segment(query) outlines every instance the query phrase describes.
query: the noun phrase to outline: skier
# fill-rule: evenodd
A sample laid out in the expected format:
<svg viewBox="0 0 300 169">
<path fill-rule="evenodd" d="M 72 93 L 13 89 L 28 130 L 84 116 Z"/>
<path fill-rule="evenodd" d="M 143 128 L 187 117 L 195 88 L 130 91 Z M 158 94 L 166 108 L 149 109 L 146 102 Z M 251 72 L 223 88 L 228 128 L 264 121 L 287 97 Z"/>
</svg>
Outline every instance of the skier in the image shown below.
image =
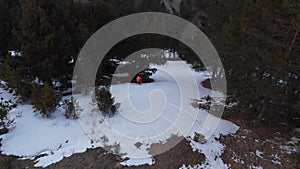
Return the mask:
<svg viewBox="0 0 300 169">
<path fill-rule="evenodd" d="M 142 82 L 142 78 L 139 76 L 137 76 L 136 81 L 136 83 L 141 84 Z"/>
</svg>

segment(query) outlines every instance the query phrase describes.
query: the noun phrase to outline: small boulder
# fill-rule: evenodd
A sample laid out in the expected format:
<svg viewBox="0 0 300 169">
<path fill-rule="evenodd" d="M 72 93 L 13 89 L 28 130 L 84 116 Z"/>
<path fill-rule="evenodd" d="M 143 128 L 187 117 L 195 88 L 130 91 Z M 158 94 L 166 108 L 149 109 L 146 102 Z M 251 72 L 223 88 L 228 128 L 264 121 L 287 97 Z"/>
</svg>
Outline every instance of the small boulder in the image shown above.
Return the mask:
<svg viewBox="0 0 300 169">
<path fill-rule="evenodd" d="M 204 135 L 196 132 L 193 133 L 195 134 L 193 140 L 199 143 L 203 144 L 207 142 L 207 140 L 206 140 Z"/>
</svg>

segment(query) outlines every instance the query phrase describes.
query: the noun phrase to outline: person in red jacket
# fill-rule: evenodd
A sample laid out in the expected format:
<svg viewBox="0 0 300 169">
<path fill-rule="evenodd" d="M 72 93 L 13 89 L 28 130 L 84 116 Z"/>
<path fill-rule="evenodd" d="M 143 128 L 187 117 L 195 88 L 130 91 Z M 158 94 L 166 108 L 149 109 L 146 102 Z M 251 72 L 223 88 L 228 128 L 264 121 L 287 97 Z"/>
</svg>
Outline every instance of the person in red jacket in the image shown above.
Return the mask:
<svg viewBox="0 0 300 169">
<path fill-rule="evenodd" d="M 139 76 L 137 76 L 136 81 L 139 85 L 140 84 L 142 83 L 142 78 Z"/>
</svg>

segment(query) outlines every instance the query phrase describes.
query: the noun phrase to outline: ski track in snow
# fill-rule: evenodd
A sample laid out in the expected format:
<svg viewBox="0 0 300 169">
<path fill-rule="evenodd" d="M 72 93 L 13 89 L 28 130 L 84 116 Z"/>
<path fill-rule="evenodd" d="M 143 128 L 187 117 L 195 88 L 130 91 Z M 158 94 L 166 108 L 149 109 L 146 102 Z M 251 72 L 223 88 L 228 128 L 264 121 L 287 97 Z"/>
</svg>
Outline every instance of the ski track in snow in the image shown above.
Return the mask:
<svg viewBox="0 0 300 169">
<path fill-rule="evenodd" d="M 130 84 L 128 90 L 129 97 L 123 94 L 124 84 L 112 85 L 111 92 L 115 96 L 116 102 L 121 102 L 120 113 L 111 118 L 101 118 L 105 122 L 99 123 L 97 127 L 105 127 L 108 123 L 113 130 L 134 138 L 141 138 L 141 145 L 139 149 L 131 143 L 116 137 L 113 132 L 99 130 L 97 134 L 101 134 L 109 137 L 108 141 L 95 140 L 91 141 L 92 137 L 88 136 L 86 132 L 88 128 L 83 129 L 81 123 L 84 121 L 66 119 L 62 108 L 58 108 L 51 118 L 44 118 L 38 113 L 34 112 L 32 105 L 26 104 L 20 105 L 9 112 L 9 117 L 17 122 L 10 129 L 9 133 L 0 136 L 3 139 L 1 148 L 2 154 L 19 156 L 25 159 L 33 159 L 36 155 L 47 154 L 36 160 L 35 167 L 40 166 L 44 167 L 70 156 L 75 153 L 85 152 L 89 148 L 95 148 L 101 146 L 114 145 L 120 142 L 120 153 L 128 153 L 122 157 L 137 156 L 141 155 L 148 158 L 131 158 L 121 164 L 127 166 L 146 164 L 154 164 L 154 160 L 147 150 L 149 144 L 154 143 L 164 142 L 170 137 L 172 133 L 168 133 L 157 139 L 148 139 L 149 136 L 154 136 L 163 131 L 168 129 L 176 117 L 179 105 L 183 103 L 184 108 L 188 110 L 194 109 L 190 104 L 191 101 L 184 98 L 190 95 L 188 92 L 185 96 L 180 93 L 180 88 L 174 78 L 167 73 L 159 70 L 162 69 L 172 71 L 180 77 L 184 78 L 185 74 L 177 67 L 183 66 L 187 67 L 196 79 L 199 91 L 201 97 L 211 94 L 211 91 L 202 87 L 199 83 L 208 77 L 208 72 L 196 72 L 191 69 L 191 66 L 181 61 L 173 61 L 160 66 L 151 65 L 159 69 L 152 77 L 156 82 L 140 85 L 134 84 Z M 209 131 L 215 125 L 204 125 L 204 119 L 208 119 L 219 124 L 210 137 L 206 138 L 207 142 L 204 144 L 197 143 L 190 139 L 190 144 L 194 151 L 202 152 L 206 157 L 206 161 L 196 166 L 186 166 L 184 165 L 180 168 L 229 168 L 220 157 L 225 146 L 216 140 L 221 134 L 225 135 L 230 133 L 234 133 L 238 130 L 238 126 L 228 121 L 219 119 L 203 110 L 197 110 L 196 120 L 191 129 L 185 136 L 187 138 L 193 138 L 194 132 L 203 133 L 207 131 L 209 137 Z M 163 113 L 158 119 L 154 120 L 148 124 L 140 124 L 134 123 L 128 120 L 121 115 L 123 111 L 129 110 L 130 105 L 124 104 L 124 100 L 129 99 L 131 104 L 138 110 L 143 111 L 151 110 L 151 101 L 159 100 L 162 95 L 155 95 L 152 91 L 159 91 L 163 93 L 163 97 L 167 100 Z M 93 112 L 96 106 L 91 104 L 91 96 L 88 95 L 84 96 L 78 96 L 78 101 L 85 112 Z M 0 96 L 7 100 L 11 99 L 15 101 L 15 97 L 0 87 Z M 188 120 L 192 117 L 186 114 L 183 118 Z M 183 102 L 179 99 L 186 99 Z M 217 92 L 218 96 L 222 94 Z M 150 97 L 152 92 L 153 98 Z M 182 84 L 188 84 L 188 82 Z"/>
</svg>

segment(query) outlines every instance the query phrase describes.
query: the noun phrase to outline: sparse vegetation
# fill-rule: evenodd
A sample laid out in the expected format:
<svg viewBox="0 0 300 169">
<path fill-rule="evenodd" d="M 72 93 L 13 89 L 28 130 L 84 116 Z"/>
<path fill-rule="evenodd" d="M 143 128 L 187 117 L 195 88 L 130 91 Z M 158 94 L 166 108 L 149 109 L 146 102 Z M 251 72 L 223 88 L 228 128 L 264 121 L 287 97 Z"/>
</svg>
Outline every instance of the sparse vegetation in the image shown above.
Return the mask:
<svg viewBox="0 0 300 169">
<path fill-rule="evenodd" d="M 3 134 L 4 134 L 8 132 L 8 128 L 14 123 L 14 119 L 10 119 L 8 118 L 8 114 L 9 110 L 12 110 L 10 109 L 17 106 L 10 101 L 11 100 L 2 102 L 2 100 L 0 100 L 0 135 Z"/>
<path fill-rule="evenodd" d="M 0 126 L 3 126 L 4 124 L 4 120 L 6 117 L 9 110 L 9 108 L 8 104 L 3 104 L 5 103 L 0 102 L 0 118 L 1 122 L 0 120 Z"/>
<path fill-rule="evenodd" d="M 72 96 L 70 100 L 64 100 L 63 102 L 63 106 L 65 109 L 65 114 L 66 118 L 70 118 L 77 119 L 79 118 L 80 114 L 83 110 L 79 105 L 79 102 L 73 97 Z"/>
</svg>

